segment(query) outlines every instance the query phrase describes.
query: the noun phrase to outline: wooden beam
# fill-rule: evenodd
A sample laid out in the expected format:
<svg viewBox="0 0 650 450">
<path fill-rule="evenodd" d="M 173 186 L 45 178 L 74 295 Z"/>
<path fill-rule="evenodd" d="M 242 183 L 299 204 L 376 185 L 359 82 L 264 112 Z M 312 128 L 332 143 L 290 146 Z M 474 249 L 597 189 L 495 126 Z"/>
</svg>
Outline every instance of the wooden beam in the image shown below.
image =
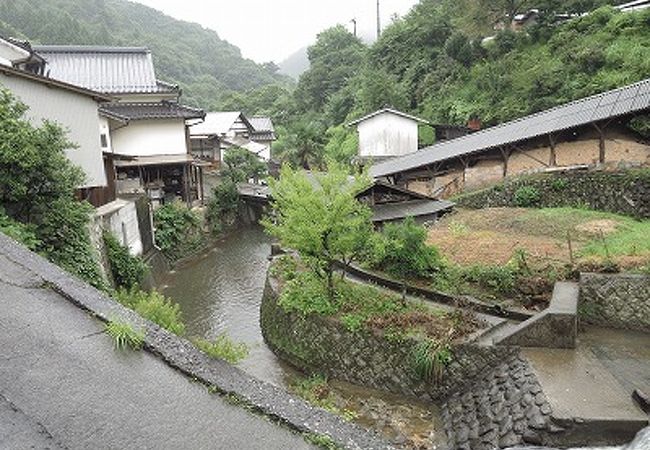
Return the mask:
<svg viewBox="0 0 650 450">
<path fill-rule="evenodd" d="M 556 145 L 554 134 L 550 133 L 548 135 L 550 151 L 549 165 L 553 167 L 558 165 L 557 164 Z"/>
<path fill-rule="evenodd" d="M 597 130 L 599 137 L 599 162 L 604 163 L 606 158 L 605 137 L 605 129 L 609 123 L 603 125 L 599 125 L 599 124 L 595 122 L 591 125 Z"/>
</svg>

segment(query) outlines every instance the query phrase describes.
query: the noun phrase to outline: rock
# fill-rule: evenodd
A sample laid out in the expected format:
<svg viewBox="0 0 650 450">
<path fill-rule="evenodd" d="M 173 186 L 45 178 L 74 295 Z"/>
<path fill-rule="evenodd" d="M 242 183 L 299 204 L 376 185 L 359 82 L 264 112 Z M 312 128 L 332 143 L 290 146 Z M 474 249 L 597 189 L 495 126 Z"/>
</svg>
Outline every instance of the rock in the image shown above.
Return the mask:
<svg viewBox="0 0 650 450">
<path fill-rule="evenodd" d="M 518 444 L 521 442 L 521 438 L 513 432 L 511 431 L 508 433 L 499 440 L 499 447 L 504 448 L 513 446 Z"/>
<path fill-rule="evenodd" d="M 526 430 L 523 435 L 522 438 L 525 443 L 535 445 L 542 445 L 542 440 L 540 435 L 536 432 L 532 430 Z"/>
</svg>

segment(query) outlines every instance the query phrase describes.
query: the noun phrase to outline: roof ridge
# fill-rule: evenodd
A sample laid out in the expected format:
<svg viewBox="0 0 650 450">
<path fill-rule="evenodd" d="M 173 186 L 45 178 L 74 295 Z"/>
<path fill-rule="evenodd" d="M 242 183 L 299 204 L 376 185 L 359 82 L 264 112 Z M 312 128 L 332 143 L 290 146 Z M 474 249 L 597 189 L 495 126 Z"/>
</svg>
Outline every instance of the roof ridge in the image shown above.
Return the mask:
<svg viewBox="0 0 650 450">
<path fill-rule="evenodd" d="M 58 45 L 33 45 L 32 47 L 36 52 L 49 53 L 151 53 L 148 47 L 138 46 L 131 47 L 92 45 Z"/>
</svg>

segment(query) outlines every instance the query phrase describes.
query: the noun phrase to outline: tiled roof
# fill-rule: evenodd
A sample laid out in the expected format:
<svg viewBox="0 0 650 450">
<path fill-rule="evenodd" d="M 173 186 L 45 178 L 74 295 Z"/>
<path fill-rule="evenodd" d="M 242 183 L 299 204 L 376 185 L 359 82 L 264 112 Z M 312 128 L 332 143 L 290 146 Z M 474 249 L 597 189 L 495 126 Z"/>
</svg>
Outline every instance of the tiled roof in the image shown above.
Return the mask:
<svg viewBox="0 0 650 450">
<path fill-rule="evenodd" d="M 203 136 L 224 135 L 229 131 L 240 116 L 243 117 L 242 113 L 238 111 L 234 111 L 230 112 L 208 112 L 205 117 L 205 121 L 201 123 L 194 125 L 190 129 L 190 134 L 193 136 Z"/>
<path fill-rule="evenodd" d="M 100 106 L 99 111 L 101 114 L 114 119 L 127 121 L 134 120 L 159 119 L 170 119 L 174 118 L 191 119 L 203 118 L 205 114 L 204 110 L 197 109 L 171 102 L 161 102 L 157 103 L 114 103 L 104 104 Z"/>
<path fill-rule="evenodd" d="M 582 99 L 509 122 L 452 140 L 442 142 L 407 155 L 391 159 L 371 167 L 370 174 L 376 178 L 414 169 L 458 157 L 537 137 L 606 119 L 624 115 L 650 108 L 650 78 L 637 83 Z"/>
<path fill-rule="evenodd" d="M 147 48 L 141 47 L 66 46 L 33 46 L 33 49 L 47 61 L 46 73 L 52 78 L 97 91 L 114 94 L 137 93 L 156 93 L 177 92 L 178 86 L 162 82 L 156 79 L 151 53 Z"/>
<path fill-rule="evenodd" d="M 272 121 L 270 117 L 260 116 L 253 116 L 249 118 L 249 121 L 252 126 L 254 130 L 252 136 L 254 140 L 267 141 L 271 141 L 277 139 Z"/>
</svg>

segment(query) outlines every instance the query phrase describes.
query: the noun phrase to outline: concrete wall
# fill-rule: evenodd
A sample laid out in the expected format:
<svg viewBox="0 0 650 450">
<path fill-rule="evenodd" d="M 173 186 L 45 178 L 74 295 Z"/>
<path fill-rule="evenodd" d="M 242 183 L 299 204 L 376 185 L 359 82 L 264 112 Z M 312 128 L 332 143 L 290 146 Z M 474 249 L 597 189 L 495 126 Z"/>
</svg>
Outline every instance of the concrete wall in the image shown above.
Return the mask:
<svg viewBox="0 0 650 450">
<path fill-rule="evenodd" d="M 139 227 L 136 207 L 135 202 L 123 199 L 118 199 L 96 209 L 95 214 L 95 220 L 100 221 L 104 230 L 111 231 L 120 242 L 123 245 L 129 248 L 130 253 L 134 255 L 141 255 L 143 251 L 143 246 Z"/>
<path fill-rule="evenodd" d="M 128 126 L 119 128 L 112 132 L 112 145 L 114 153 L 133 156 L 148 156 L 161 155 L 184 154 L 188 152 L 185 130 L 185 123 L 183 119 L 175 119 L 171 120 L 140 120 L 130 122 Z"/>
<path fill-rule="evenodd" d="M 585 322 L 615 328 L 629 329 L 650 332 L 650 276 L 646 275 L 622 274 L 593 274 L 582 273 L 580 279 L 580 290 L 579 313 L 581 319 Z"/>
<path fill-rule="evenodd" d="M 43 120 L 55 121 L 68 131 L 68 137 L 71 142 L 75 143 L 79 148 L 67 150 L 67 157 L 76 165 L 82 168 L 86 176 L 86 181 L 80 188 L 107 186 L 102 153 L 100 145 L 100 119 L 98 115 L 98 105 L 95 100 L 87 96 L 62 89 L 45 85 L 39 82 L 15 76 L 0 75 L 0 85 L 4 85 L 19 99 L 29 107 L 27 116 L 35 126 L 40 126 Z"/>
<path fill-rule="evenodd" d="M 418 123 L 413 120 L 387 112 L 385 112 L 359 123 L 357 127 L 359 135 L 359 156 L 364 157 L 378 157 L 402 155 L 414 152 L 418 150 Z"/>
</svg>

